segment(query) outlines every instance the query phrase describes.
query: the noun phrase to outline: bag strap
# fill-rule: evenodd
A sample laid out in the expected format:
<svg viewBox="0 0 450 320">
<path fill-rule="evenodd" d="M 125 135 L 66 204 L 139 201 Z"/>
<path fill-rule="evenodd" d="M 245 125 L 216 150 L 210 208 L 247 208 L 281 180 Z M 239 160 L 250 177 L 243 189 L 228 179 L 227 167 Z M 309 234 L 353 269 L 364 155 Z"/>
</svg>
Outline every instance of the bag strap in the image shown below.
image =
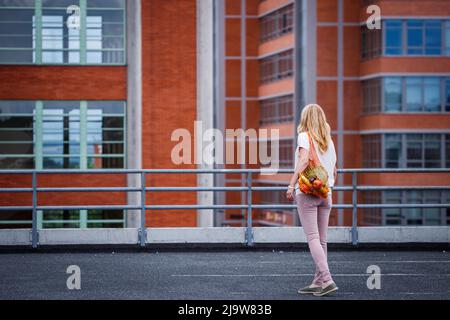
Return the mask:
<svg viewBox="0 0 450 320">
<path fill-rule="evenodd" d="M 315 164 L 316 165 L 321 165 L 321 163 L 317 155 L 314 144 L 313 140 L 310 135 L 308 131 L 307 134 L 309 139 L 310 149 L 310 160 L 312 160 Z"/>
</svg>

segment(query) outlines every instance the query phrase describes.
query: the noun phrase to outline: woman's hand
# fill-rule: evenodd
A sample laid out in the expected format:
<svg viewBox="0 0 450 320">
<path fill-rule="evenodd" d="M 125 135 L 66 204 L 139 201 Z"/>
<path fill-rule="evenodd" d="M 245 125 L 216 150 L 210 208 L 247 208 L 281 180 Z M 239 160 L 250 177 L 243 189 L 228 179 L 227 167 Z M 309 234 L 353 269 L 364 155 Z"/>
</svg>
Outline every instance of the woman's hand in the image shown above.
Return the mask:
<svg viewBox="0 0 450 320">
<path fill-rule="evenodd" d="M 295 191 L 294 187 L 289 186 L 288 191 L 287 189 L 286 195 L 287 199 L 291 201 L 294 199 L 294 189 Z"/>
</svg>

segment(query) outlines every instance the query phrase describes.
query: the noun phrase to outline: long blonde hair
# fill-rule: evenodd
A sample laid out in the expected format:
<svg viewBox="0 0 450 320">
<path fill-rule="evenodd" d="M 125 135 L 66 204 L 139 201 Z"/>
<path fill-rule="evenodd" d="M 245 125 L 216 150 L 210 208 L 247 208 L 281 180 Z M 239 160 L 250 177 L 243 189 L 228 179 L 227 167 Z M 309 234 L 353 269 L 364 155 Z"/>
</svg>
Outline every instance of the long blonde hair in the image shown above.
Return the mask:
<svg viewBox="0 0 450 320">
<path fill-rule="evenodd" d="M 325 114 L 323 110 L 319 105 L 315 104 L 309 104 L 302 110 L 300 123 L 297 129 L 297 133 L 305 132 L 309 133 L 312 139 L 314 139 L 317 143 L 322 154 L 328 150 L 328 144 L 331 137 L 331 130 L 329 125 L 327 122 Z"/>
</svg>

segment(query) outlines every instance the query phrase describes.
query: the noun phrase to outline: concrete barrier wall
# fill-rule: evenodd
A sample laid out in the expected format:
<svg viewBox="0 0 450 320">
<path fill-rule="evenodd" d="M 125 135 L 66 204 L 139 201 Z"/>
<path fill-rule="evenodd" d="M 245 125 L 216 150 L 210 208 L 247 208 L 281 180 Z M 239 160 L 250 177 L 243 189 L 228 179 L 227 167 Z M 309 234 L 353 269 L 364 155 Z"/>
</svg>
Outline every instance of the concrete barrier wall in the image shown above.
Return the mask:
<svg viewBox="0 0 450 320">
<path fill-rule="evenodd" d="M 221 228 L 211 227 L 207 228 L 147 228 L 147 244 L 214 243 L 218 244 L 245 243 L 245 236 L 246 228 L 240 227 L 225 227 Z M 138 230 L 133 228 L 123 229 L 45 229 L 39 231 L 39 245 L 57 245 L 134 244 L 138 244 Z M 362 227 L 358 228 L 359 243 L 450 243 L 450 227 L 446 226 L 426 227 L 413 227 Z M 255 244 L 274 243 L 303 243 L 307 241 L 302 227 L 258 227 L 253 229 L 253 236 Z M 30 245 L 30 229 L 15 229 L 11 230 L 0 230 L 0 246 L 17 246 Z M 330 227 L 328 233 L 328 243 L 351 243 L 351 227 Z"/>
</svg>

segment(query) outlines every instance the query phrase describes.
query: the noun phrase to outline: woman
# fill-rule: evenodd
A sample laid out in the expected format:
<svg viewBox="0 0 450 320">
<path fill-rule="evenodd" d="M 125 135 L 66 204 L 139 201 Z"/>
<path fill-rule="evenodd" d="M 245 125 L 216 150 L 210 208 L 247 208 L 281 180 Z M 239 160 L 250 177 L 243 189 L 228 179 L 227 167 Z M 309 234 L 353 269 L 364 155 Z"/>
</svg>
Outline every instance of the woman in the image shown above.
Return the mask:
<svg viewBox="0 0 450 320">
<path fill-rule="evenodd" d="M 295 167 L 295 171 L 290 181 L 287 193 L 287 198 L 292 201 L 295 195 L 300 220 L 307 238 L 309 248 L 316 266 L 315 276 L 311 285 L 301 289 L 297 292 L 304 294 L 313 294 L 316 296 L 323 296 L 335 291 L 338 289 L 332 278 L 328 267 L 327 256 L 327 231 L 332 202 L 331 190 L 334 185 L 337 173 L 336 166 L 336 154 L 334 145 L 331 138 L 330 127 L 326 120 L 325 114 L 320 106 L 316 104 L 310 104 L 305 107 L 301 114 L 301 120 L 297 130 L 298 132 L 298 144 L 295 154 L 296 162 Z M 298 182 L 299 174 L 308 166 L 310 143 L 310 138 L 313 143 L 319 160 L 321 164 L 326 170 L 328 174 L 328 182 L 330 189 L 326 199 L 300 192 Z"/>
</svg>

